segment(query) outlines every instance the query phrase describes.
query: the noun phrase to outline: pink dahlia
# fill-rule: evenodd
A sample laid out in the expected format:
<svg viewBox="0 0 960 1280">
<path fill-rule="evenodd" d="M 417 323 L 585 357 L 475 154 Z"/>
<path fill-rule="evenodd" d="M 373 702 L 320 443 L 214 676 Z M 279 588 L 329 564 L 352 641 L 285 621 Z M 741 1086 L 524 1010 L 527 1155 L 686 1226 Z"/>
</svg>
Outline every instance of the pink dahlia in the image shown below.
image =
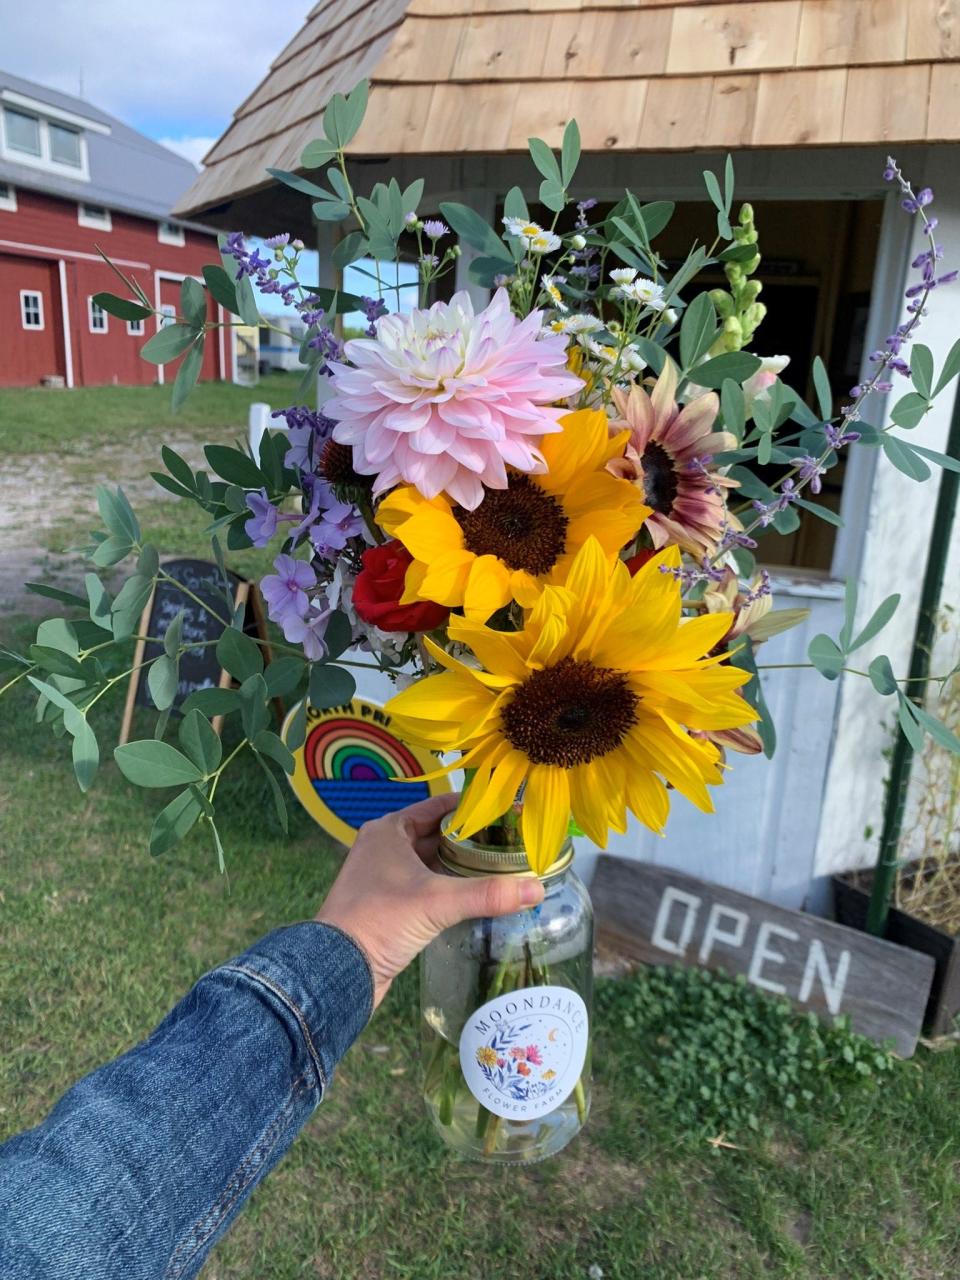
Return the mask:
<svg viewBox="0 0 960 1280">
<path fill-rule="evenodd" d="M 481 503 L 484 488 L 506 489 L 507 465 L 523 472 L 544 472 L 546 464 L 536 444 L 543 434 L 559 430 L 558 419 L 570 410 L 552 404 L 580 390 L 581 381 L 566 370 L 566 337 L 545 332 L 539 311 L 519 321 L 511 313 L 507 293 L 501 289 L 478 315 L 465 291 L 428 309 L 386 316 L 376 322 L 377 337 L 348 340 L 344 349 L 349 364 L 331 363 L 334 397 L 324 404 L 323 413 L 337 421 L 333 439 L 353 447 L 353 466 L 359 474 L 375 476 L 374 493 L 380 493 L 404 481 L 430 499 L 445 491 L 457 504 L 472 511 Z"/>
</svg>

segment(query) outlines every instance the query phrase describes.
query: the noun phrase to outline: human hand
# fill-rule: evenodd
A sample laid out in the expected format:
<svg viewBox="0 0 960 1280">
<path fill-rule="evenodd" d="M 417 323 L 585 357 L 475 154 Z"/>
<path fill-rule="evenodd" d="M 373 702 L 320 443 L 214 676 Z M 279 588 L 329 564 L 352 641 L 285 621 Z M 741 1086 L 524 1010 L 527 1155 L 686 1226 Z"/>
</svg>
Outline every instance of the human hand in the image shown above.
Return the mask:
<svg viewBox="0 0 960 1280">
<path fill-rule="evenodd" d="M 381 1002 L 391 982 L 439 932 L 466 919 L 509 914 L 538 904 L 543 899 L 543 886 L 533 874 L 463 877 L 437 873 L 441 819 L 455 808 L 459 798 L 455 793 L 430 798 L 363 826 L 315 920 L 341 928 L 357 942 L 370 961 L 374 978 L 374 1008 Z"/>
</svg>

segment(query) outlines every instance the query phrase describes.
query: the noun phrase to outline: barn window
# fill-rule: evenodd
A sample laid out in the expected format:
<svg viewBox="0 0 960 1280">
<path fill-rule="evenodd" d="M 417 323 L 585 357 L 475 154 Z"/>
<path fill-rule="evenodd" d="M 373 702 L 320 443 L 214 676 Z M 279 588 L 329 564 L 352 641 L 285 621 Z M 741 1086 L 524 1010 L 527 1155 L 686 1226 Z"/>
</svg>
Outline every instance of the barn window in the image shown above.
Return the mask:
<svg viewBox="0 0 960 1280">
<path fill-rule="evenodd" d="M 37 117 L 8 107 L 4 111 L 4 121 L 6 146 L 11 150 L 38 157 L 42 154 L 41 149 L 40 122 Z"/>
<path fill-rule="evenodd" d="M 132 319 L 127 321 L 127 333 L 131 336 L 142 336 L 144 333 L 144 322 L 142 318 Z"/>
<path fill-rule="evenodd" d="M 43 308 L 43 298 L 40 292 L 21 290 L 20 297 L 22 324 L 23 328 L 29 330 L 40 330 L 44 329 Z"/>
<path fill-rule="evenodd" d="M 161 221 L 158 225 L 158 239 L 160 243 L 180 247 L 184 246 L 185 240 L 184 229 L 180 226 L 167 221 Z"/>
<path fill-rule="evenodd" d="M 95 301 L 93 297 L 88 298 L 89 314 L 89 328 L 92 333 L 106 333 L 108 330 L 108 319 L 107 312 Z"/>
<path fill-rule="evenodd" d="M 77 130 L 50 121 L 48 125 L 49 135 L 50 158 L 55 163 L 69 166 L 78 169 L 82 167 L 81 136 Z"/>
<path fill-rule="evenodd" d="M 16 189 L 8 183 L 0 183 L 0 210 L 15 212 L 17 211 Z"/>
<path fill-rule="evenodd" d="M 112 219 L 110 210 L 102 206 L 83 203 L 79 203 L 78 208 L 78 223 L 82 226 L 109 231 L 112 230 Z"/>
<path fill-rule="evenodd" d="M 176 322 L 176 309 L 172 304 L 166 303 L 161 305 L 160 312 L 159 324 L 161 328 Z"/>
</svg>

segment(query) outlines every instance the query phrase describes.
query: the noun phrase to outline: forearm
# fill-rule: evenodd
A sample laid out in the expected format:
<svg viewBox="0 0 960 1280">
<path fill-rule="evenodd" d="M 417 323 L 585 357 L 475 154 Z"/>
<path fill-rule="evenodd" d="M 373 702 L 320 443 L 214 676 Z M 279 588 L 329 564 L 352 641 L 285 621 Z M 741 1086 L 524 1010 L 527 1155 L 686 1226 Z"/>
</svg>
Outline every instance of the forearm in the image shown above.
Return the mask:
<svg viewBox="0 0 960 1280">
<path fill-rule="evenodd" d="M 355 943 L 334 929 L 310 922 L 275 932 L 233 961 L 205 975 L 144 1043 L 89 1075 L 66 1094 L 43 1124 L 0 1147 L 0 1274 L 7 1280 L 78 1280 L 96 1276 L 101 1280 L 173 1280 L 193 1276 L 261 1178 L 276 1164 L 321 1099 L 334 1067 L 366 1022 L 373 1002 L 369 968 Z"/>
</svg>

